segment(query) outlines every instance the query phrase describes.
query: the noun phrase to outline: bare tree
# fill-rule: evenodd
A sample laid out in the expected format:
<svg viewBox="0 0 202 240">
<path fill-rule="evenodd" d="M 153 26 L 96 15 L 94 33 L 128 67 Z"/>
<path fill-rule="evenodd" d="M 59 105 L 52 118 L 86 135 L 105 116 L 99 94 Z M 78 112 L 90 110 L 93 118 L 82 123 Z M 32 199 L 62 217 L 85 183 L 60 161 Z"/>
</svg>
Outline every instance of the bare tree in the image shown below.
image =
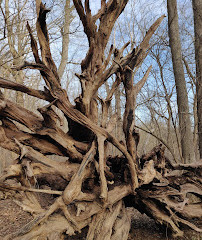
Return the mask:
<svg viewBox="0 0 202 240">
<path fill-rule="evenodd" d="M 24 59 L 24 56 L 27 51 L 26 46 L 27 48 L 27 36 L 26 29 L 23 22 L 22 11 L 27 1 L 24 1 L 21 5 L 21 2 L 16 0 L 14 4 L 17 8 L 17 14 L 12 15 L 10 12 L 9 0 L 5 0 L 5 17 L 6 27 L 8 35 L 8 43 L 13 59 L 13 65 L 14 67 L 18 65 L 23 63 Z M 25 77 L 23 71 L 15 71 L 17 70 L 11 68 L 10 71 L 14 78 L 17 83 L 23 84 Z M 23 93 L 17 91 L 16 96 L 16 102 L 20 104 L 21 106 L 25 106 L 24 105 Z M 15 31 L 13 30 L 16 29 Z"/>
<path fill-rule="evenodd" d="M 62 48 L 61 59 L 60 64 L 58 68 L 58 73 L 60 80 L 62 77 L 68 60 L 69 45 L 69 41 L 70 25 L 73 19 L 72 13 L 73 9 L 73 6 L 70 5 L 70 0 L 66 0 L 65 7 L 64 22 L 63 26 L 61 30 L 62 36 Z"/>
<path fill-rule="evenodd" d="M 199 142 L 199 146 L 200 158 L 202 158 L 202 5 L 200 0 L 193 0 L 192 2 L 193 6 L 194 20 L 195 40 L 195 49 L 196 69 L 196 84 L 197 102 L 197 106 L 198 124 L 198 130 Z"/>
<path fill-rule="evenodd" d="M 52 57 L 50 49 L 49 36 L 46 24 L 46 16 L 49 11 L 40 0 L 36 0 L 37 21 L 36 26 L 40 52 L 37 46 L 37 42 L 28 23 L 27 27 L 31 41 L 31 46 L 35 62 L 25 62 L 16 70 L 30 69 L 39 70 L 47 86 L 42 90 L 33 89 L 22 84 L 0 79 L 1 87 L 16 90 L 49 102 L 38 108 L 40 115 L 28 110 L 21 106 L 10 101 L 1 92 L 0 99 L 1 124 L 0 129 L 0 145 L 19 154 L 13 165 L 8 168 L 0 178 L 0 188 L 4 191 L 13 191 L 15 199 L 19 197 L 14 191 L 22 191 L 21 199 L 17 201 L 25 210 L 34 214 L 35 218 L 17 232 L 7 235 L 4 239 L 25 240 L 41 237 L 45 239 L 64 239 L 66 235 L 73 235 L 81 231 L 84 227 L 89 226 L 86 239 L 117 239 L 124 240 L 128 239 L 131 222 L 125 206 L 132 206 L 154 218 L 159 223 L 164 224 L 171 229 L 176 236 L 183 236 L 183 231 L 179 228 L 180 223 L 187 225 L 197 231 L 202 231 L 189 220 L 193 218 L 202 218 L 201 201 L 194 204 L 187 199 L 187 193 L 191 193 L 201 196 L 200 182 L 201 162 L 196 164 L 176 165 L 172 164 L 164 155 L 165 149 L 161 144 L 140 158 L 137 157 L 137 147 L 138 143 L 135 128 L 135 108 L 137 95 L 145 83 L 151 70 L 151 65 L 147 70 L 142 78 L 135 85 L 133 81 L 134 74 L 140 66 L 147 55 L 150 46 L 149 41 L 165 16 L 159 17 L 148 30 L 139 46 L 124 55 L 124 51 L 130 43 L 126 43 L 121 49 L 115 49 L 111 46 L 106 58 L 104 53 L 113 27 L 117 19 L 124 9 L 128 1 L 124 0 L 101 1 L 101 7 L 96 14 L 92 15 L 89 1 L 74 0 L 74 5 L 81 20 L 90 47 L 81 65 L 81 73 L 77 75 L 81 84 L 81 95 L 75 99 L 75 105 L 71 105 L 66 91 L 62 88 L 56 65 Z M 123 129 L 125 136 L 125 142 L 120 142 L 112 133 L 116 120 L 116 114 L 108 120 L 108 112 L 112 98 L 121 82 L 123 82 L 126 97 L 123 124 Z M 116 75 L 108 96 L 98 97 L 98 91 L 112 75 Z M 39 199 L 41 193 L 57 195 L 46 210 L 41 205 Z M 124 155 L 117 157 L 108 156 L 106 149 L 109 144 L 114 146 Z M 62 122 L 55 109 L 62 111 L 69 125 L 69 131 L 65 132 L 61 127 Z M 51 154 L 66 157 L 65 161 L 59 163 L 47 156 Z M 50 189 L 43 189 L 40 183 L 42 178 L 48 182 Z M 98 98 L 102 105 L 101 118 L 98 122 Z M 5 180 L 13 178 L 22 185 L 10 184 Z M 191 176 L 195 180 L 190 182 Z M 21 128 L 26 125 L 26 130 Z M 175 170 L 179 170 L 177 176 Z"/>
<path fill-rule="evenodd" d="M 178 112 L 179 118 L 179 122 L 181 138 L 182 155 L 186 164 L 195 160 L 193 145 L 193 136 L 191 128 L 191 123 L 189 113 L 189 109 L 187 91 L 185 79 L 182 59 L 181 46 L 179 31 L 178 21 L 177 4 L 176 0 L 167 0 L 168 18 L 168 24 L 170 44 L 172 55 L 173 66 L 175 78 L 177 95 Z"/>
</svg>

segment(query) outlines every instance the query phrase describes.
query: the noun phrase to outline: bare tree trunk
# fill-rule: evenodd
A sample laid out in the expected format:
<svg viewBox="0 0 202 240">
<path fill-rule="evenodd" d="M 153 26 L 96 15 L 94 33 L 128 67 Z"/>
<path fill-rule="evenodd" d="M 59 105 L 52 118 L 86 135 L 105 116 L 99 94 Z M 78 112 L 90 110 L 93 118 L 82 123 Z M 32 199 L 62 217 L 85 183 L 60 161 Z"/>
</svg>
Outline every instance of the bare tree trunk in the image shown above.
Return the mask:
<svg viewBox="0 0 202 240">
<path fill-rule="evenodd" d="M 167 108 L 168 114 L 169 116 L 167 126 L 168 124 L 168 135 L 167 140 L 169 146 L 170 142 L 170 133 L 169 135 L 170 129 L 170 124 L 172 119 L 172 123 L 174 130 L 176 138 L 177 146 L 177 151 L 179 152 L 180 160 L 182 160 L 181 146 L 180 143 L 179 134 L 177 130 L 176 124 L 174 120 L 171 104 L 171 95 L 169 95 L 168 90 L 167 92 L 166 86 L 164 81 L 163 68 L 161 64 L 159 56 L 155 56 L 156 58 L 157 63 L 160 71 L 161 79 L 163 87 L 165 94 L 165 99 L 167 103 Z"/>
<path fill-rule="evenodd" d="M 62 48 L 61 61 L 58 70 L 58 74 L 60 79 L 61 79 L 64 73 L 68 58 L 69 39 L 69 34 L 70 24 L 72 20 L 72 16 L 71 15 L 73 9 L 74 8 L 70 7 L 70 0 L 66 0 L 65 9 L 64 23 L 62 29 L 61 28 L 62 36 Z"/>
<path fill-rule="evenodd" d="M 5 9 L 6 25 L 8 33 L 8 43 L 10 50 L 11 53 L 13 57 L 13 66 L 15 67 L 23 64 L 23 57 L 22 57 L 24 52 L 23 45 L 23 41 L 24 35 L 21 30 L 22 26 L 21 20 L 19 14 L 20 10 L 19 1 L 16 3 L 17 7 L 17 12 L 18 10 L 17 17 L 17 21 L 16 25 L 17 29 L 17 44 L 15 39 L 16 37 L 14 31 L 13 33 L 14 24 L 11 20 L 10 17 L 11 19 L 9 8 L 9 0 L 6 0 L 5 3 Z M 24 80 L 24 75 L 23 71 L 17 71 L 13 69 L 11 71 L 14 78 L 17 83 L 22 84 L 23 84 Z M 24 106 L 24 104 L 23 93 L 19 91 L 17 92 L 16 93 L 16 102 L 22 106 Z M 15 45 L 17 45 L 17 51 L 16 49 Z"/>
<path fill-rule="evenodd" d="M 197 105 L 197 97 L 195 89 L 196 85 L 196 78 L 191 71 L 189 67 L 189 65 L 185 58 L 183 56 L 183 61 L 188 75 L 191 82 L 191 88 L 194 96 L 193 109 L 194 121 L 193 138 L 195 153 L 195 157 L 196 159 L 200 159 L 199 144 L 198 127 L 198 122 Z"/>
<path fill-rule="evenodd" d="M 10 81 L 0 77 L 0 87 L 15 90 L 50 102 L 38 109 L 40 116 L 8 100 L 0 92 L 0 111 L 1 115 L 0 136 L 0 146 L 20 155 L 13 164 L 0 177 L 0 190 L 13 192 L 15 200 L 19 196 L 15 191 L 24 193 L 18 204 L 25 210 L 34 214 L 35 218 L 17 232 L 7 235 L 4 240 L 59 239 L 63 240 L 67 235 L 71 236 L 81 231 L 84 227 L 89 226 L 86 239 L 103 240 L 128 239 L 129 231 L 131 222 L 125 207 L 131 205 L 146 213 L 160 223 L 170 228 L 176 236 L 182 236 L 183 234 L 179 227 L 182 222 L 197 231 L 202 232 L 197 226 L 189 221 L 193 218 L 202 218 L 201 201 L 193 206 L 187 197 L 187 193 L 192 193 L 201 197 L 200 182 L 202 163 L 181 165 L 173 165 L 164 155 L 165 148 L 161 145 L 157 146 L 150 152 L 138 159 L 136 149 L 139 137 L 135 129 L 135 104 L 137 95 L 146 81 L 151 69 L 151 65 L 143 77 L 135 85 L 133 79 L 134 73 L 140 66 L 147 55 L 150 46 L 149 41 L 164 18 L 164 15 L 157 19 L 147 32 L 139 46 L 124 56 L 124 50 L 130 43 L 125 44 L 121 49 L 114 49 L 112 45 L 105 60 L 105 50 L 115 22 L 124 9 L 128 1 L 124 0 L 101 1 L 101 9 L 93 16 L 91 12 L 89 0 L 74 0 L 74 5 L 81 20 L 89 42 L 89 50 L 81 65 L 82 73 L 77 75 L 81 82 L 82 94 L 75 100 L 76 106 L 70 103 L 67 92 L 62 88 L 56 65 L 51 55 L 48 30 L 46 23 L 46 15 L 49 11 L 40 0 L 36 0 L 37 18 L 36 28 L 40 49 L 28 22 L 27 27 L 31 40 L 31 46 L 35 62 L 26 62 L 15 70 L 30 69 L 38 69 L 46 85 L 45 91 L 30 88 L 22 84 Z M 122 143 L 112 134 L 116 121 L 116 114 L 108 120 L 109 107 L 114 94 L 121 81 L 125 84 L 126 100 L 123 127 L 126 142 Z M 107 96 L 98 97 L 98 90 L 113 74 L 116 78 Z M 47 208 L 42 207 L 36 194 L 50 194 L 56 196 Z M 62 111 L 69 124 L 71 120 L 71 135 L 61 128 L 61 120 L 55 109 Z M 114 157 L 107 154 L 107 144 L 114 145 L 123 155 Z M 98 110 L 97 99 L 102 103 L 102 112 L 101 121 L 97 121 Z M 51 154 L 62 156 L 67 160 L 59 162 L 47 156 Z M 51 189 L 43 189 L 40 178 L 45 178 Z M 18 127 L 16 122 L 27 127 L 24 131 Z M 6 182 L 14 177 L 19 184 Z M 87 131 L 94 136 L 90 140 Z M 176 169 L 180 172 L 175 175 Z M 191 177 L 194 181 L 190 182 Z"/>
<path fill-rule="evenodd" d="M 194 161 L 195 157 L 194 155 L 192 130 L 191 129 L 191 123 L 189 113 L 188 97 L 187 92 L 186 84 L 184 74 L 182 58 L 180 36 L 178 22 L 177 4 L 176 0 L 167 0 L 168 20 L 168 24 L 170 44 L 171 49 L 173 66 L 175 78 L 176 87 L 177 95 L 178 113 L 179 117 L 179 123 L 181 136 L 181 140 L 182 154 L 185 163 L 188 163 Z"/>
<path fill-rule="evenodd" d="M 196 69 L 196 87 L 197 101 L 197 105 L 198 125 L 199 145 L 200 158 L 202 158 L 202 4 L 201 0 L 193 0 L 192 2 L 193 6 L 194 20 L 195 40 L 195 49 Z"/>
<path fill-rule="evenodd" d="M 19 71 L 19 72 L 14 70 L 13 69 L 12 74 L 14 78 L 17 83 L 22 84 L 24 83 L 24 79 L 25 75 L 24 75 L 23 71 Z M 16 103 L 20 104 L 20 106 L 24 106 L 24 102 L 23 93 L 21 92 L 16 92 Z M 19 64 L 23 64 L 23 60 L 21 56 L 20 58 L 14 59 L 13 64 L 13 66 L 18 66 Z"/>
<path fill-rule="evenodd" d="M 121 108 L 121 95 L 120 86 L 119 86 L 116 91 L 115 93 L 115 97 L 116 105 L 115 105 L 117 117 L 117 122 L 116 126 L 117 130 L 117 137 L 119 140 L 120 141 L 122 137 L 123 133 L 122 126 Z"/>
</svg>

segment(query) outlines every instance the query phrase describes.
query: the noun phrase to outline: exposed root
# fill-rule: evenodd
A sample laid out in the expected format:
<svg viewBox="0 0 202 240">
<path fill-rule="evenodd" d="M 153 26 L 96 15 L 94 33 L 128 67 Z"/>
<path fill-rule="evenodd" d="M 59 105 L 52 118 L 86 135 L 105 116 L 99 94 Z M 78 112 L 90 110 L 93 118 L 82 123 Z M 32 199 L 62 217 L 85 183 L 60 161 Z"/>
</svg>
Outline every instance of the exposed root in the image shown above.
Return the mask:
<svg viewBox="0 0 202 240">
<path fill-rule="evenodd" d="M 101 184 L 100 183 L 101 191 L 100 198 L 103 199 L 104 202 L 106 202 L 108 193 L 107 183 L 105 175 L 105 160 L 106 162 L 105 158 L 104 145 L 105 138 L 101 136 L 98 136 L 98 144 L 99 160 L 99 172 Z"/>
<path fill-rule="evenodd" d="M 96 240 L 111 239 L 112 231 L 113 226 L 119 214 L 122 207 L 122 201 L 119 201 L 118 203 L 113 206 L 110 210 L 108 209 L 103 210 L 101 213 L 94 215 L 94 216 L 90 225 L 89 224 L 89 228 L 87 236 L 87 240 Z"/>
<path fill-rule="evenodd" d="M 50 49 L 49 38 L 46 22 L 46 15 L 49 11 L 40 0 L 36 0 L 37 18 L 36 29 L 40 47 L 39 48 L 28 23 L 27 26 L 31 40 L 31 47 L 34 55 L 35 63 L 26 62 L 16 69 L 38 69 L 46 85 L 43 91 L 39 91 L 14 83 L 0 79 L 0 86 L 6 88 L 17 90 L 50 102 L 48 105 L 38 109 L 40 116 L 8 100 L 0 93 L 1 124 L 0 129 L 0 146 L 12 151 L 19 155 L 14 164 L 10 166 L 0 178 L 0 189 L 16 193 L 15 200 L 24 210 L 38 215 L 29 223 L 17 232 L 9 235 L 4 239 L 11 240 L 24 240 L 43 239 L 47 240 L 64 239 L 66 235 L 71 236 L 81 231 L 83 227 L 90 226 L 86 239 L 109 240 L 126 240 L 130 229 L 130 220 L 124 205 L 134 207 L 152 217 L 157 222 L 170 228 L 175 236 L 182 236 L 181 224 L 186 225 L 197 231 L 201 232 L 200 228 L 190 221 L 194 218 L 202 218 L 201 208 L 202 192 L 201 188 L 202 178 L 202 161 L 193 164 L 183 165 L 173 165 L 164 155 L 165 148 L 160 145 L 144 156 L 139 159 L 137 155 L 137 148 L 139 137 L 135 130 L 135 103 L 137 95 L 144 84 L 152 67 L 150 66 L 142 79 L 134 86 L 133 75 L 139 68 L 148 53 L 150 40 L 165 16 L 159 17 L 148 30 L 141 44 L 124 56 L 124 50 L 129 43 L 125 44 L 120 51 L 111 46 L 107 59 L 104 57 L 107 44 L 116 20 L 127 4 L 128 0 L 112 1 L 101 1 L 101 9 L 93 16 L 90 9 L 89 1 L 74 0 L 73 3 L 82 23 L 89 42 L 89 49 L 85 58 L 81 64 L 81 74 L 77 75 L 80 79 L 82 90 L 81 94 L 75 101 L 75 106 L 71 104 L 66 91 L 62 88 L 56 65 L 53 60 Z M 125 139 L 121 142 L 111 133 L 116 121 L 116 114 L 108 121 L 108 111 L 115 91 L 121 82 L 123 82 L 126 97 L 123 124 Z M 98 97 L 98 89 L 115 73 L 116 79 L 105 100 Z M 42 208 L 37 197 L 41 194 L 51 194 L 55 202 L 46 210 Z M 107 156 L 107 144 L 111 144 L 119 150 L 123 155 L 114 157 Z M 65 132 L 61 127 L 62 122 L 57 111 L 61 111 L 68 123 L 69 133 Z M 66 161 L 60 163 L 46 156 L 50 154 L 66 157 Z M 101 101 L 102 107 L 101 125 L 99 119 L 97 99 Z M 15 179 L 20 185 L 7 184 L 9 179 Z M 43 181 L 49 186 L 49 190 L 40 189 Z M 190 194 L 195 197 L 196 201 L 191 201 Z M 115 61 L 109 61 L 113 53 Z"/>
</svg>

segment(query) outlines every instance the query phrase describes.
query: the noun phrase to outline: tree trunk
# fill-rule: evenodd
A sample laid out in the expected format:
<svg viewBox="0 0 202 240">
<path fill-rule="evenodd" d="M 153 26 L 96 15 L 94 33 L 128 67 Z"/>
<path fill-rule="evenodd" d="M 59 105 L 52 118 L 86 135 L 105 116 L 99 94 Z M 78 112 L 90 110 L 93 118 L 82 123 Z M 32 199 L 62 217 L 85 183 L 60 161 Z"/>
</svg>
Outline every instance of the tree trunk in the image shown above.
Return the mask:
<svg viewBox="0 0 202 240">
<path fill-rule="evenodd" d="M 193 136 L 191 128 L 191 124 L 189 112 L 188 98 L 186 84 L 183 67 L 181 47 L 180 37 L 179 30 L 178 21 L 177 4 L 176 0 L 167 0 L 168 20 L 168 24 L 170 44 L 172 56 L 173 67 L 177 94 L 177 100 L 178 108 L 179 122 L 181 138 L 182 155 L 184 159 L 184 163 L 188 163 L 194 161 L 195 159 L 193 147 Z"/>
<path fill-rule="evenodd" d="M 202 163 L 182 165 L 173 165 L 164 155 L 165 147 L 159 145 L 143 156 L 138 159 L 136 148 L 140 137 L 135 130 L 135 104 L 137 95 L 146 81 L 151 69 L 151 65 L 141 80 L 134 84 L 134 72 L 138 69 L 145 58 L 150 47 L 149 41 L 164 18 L 160 17 L 152 24 L 139 46 L 124 56 L 125 50 L 129 43 L 125 44 L 121 49 L 114 49 L 112 45 L 105 59 L 105 49 L 115 22 L 126 6 L 128 0 L 119 0 L 101 1 L 101 9 L 93 16 L 91 12 L 89 1 L 73 0 L 74 4 L 82 23 L 89 42 L 89 51 L 81 64 L 82 72 L 77 75 L 81 83 L 82 91 L 81 95 L 75 100 L 76 107 L 70 103 L 67 92 L 62 87 L 55 63 L 52 58 L 46 21 L 46 15 L 49 11 L 40 0 L 36 0 L 37 18 L 36 28 L 40 49 L 27 22 L 27 27 L 31 41 L 34 63 L 26 62 L 15 70 L 30 69 L 39 70 L 46 85 L 44 91 L 30 88 L 24 85 L 4 79 L 0 77 L 0 86 L 4 88 L 19 91 L 46 101 L 43 107 L 37 109 L 40 114 L 36 114 L 10 101 L 0 92 L 0 111 L 1 115 L 0 136 L 0 146 L 16 153 L 18 157 L 15 161 L 0 177 L 0 190 L 12 192 L 14 200 L 25 210 L 34 215 L 34 219 L 17 231 L 6 236 L 4 240 L 12 240 L 55 239 L 62 240 L 79 232 L 84 228 L 88 229 L 86 239 L 124 240 L 128 239 L 131 222 L 126 210 L 127 206 L 135 207 L 171 229 L 176 236 L 182 236 L 183 232 L 179 227 L 181 223 L 190 227 L 199 232 L 202 230 L 191 222 L 192 218 L 202 218 L 201 203 L 202 193 L 200 187 Z M 109 107 L 116 90 L 122 81 L 125 88 L 126 100 L 123 127 L 125 138 L 124 142 L 120 142 L 112 133 L 116 122 L 116 113 L 108 120 Z M 98 97 L 98 90 L 114 74 L 115 80 L 107 94 Z M 61 128 L 61 120 L 55 109 L 62 111 L 69 124 L 71 132 L 67 132 Z M 110 143 L 121 152 L 122 156 L 111 157 L 106 148 Z M 43 194 L 52 194 L 52 200 L 45 208 L 41 205 L 39 199 L 43 198 Z M 196 204 L 192 204 L 187 196 L 190 192 L 200 198 Z M 59 162 L 49 157 L 50 154 L 65 157 L 64 161 Z M 98 111 L 98 98 L 102 105 L 100 121 L 97 121 Z M 26 127 L 25 131 L 21 129 L 16 122 Z M 44 183 L 50 187 L 44 189 Z M 17 180 L 9 183 L 9 179 Z"/>
<path fill-rule="evenodd" d="M 17 16 L 14 17 L 13 18 L 17 17 L 17 21 L 12 20 L 11 18 L 12 14 L 10 14 L 9 7 L 9 0 L 5 0 L 5 9 L 6 25 L 8 33 L 8 43 L 13 59 L 13 66 L 15 67 L 23 64 L 24 60 L 23 55 L 25 52 L 23 48 L 23 39 L 25 36 L 24 32 L 22 32 L 22 22 L 20 16 L 20 9 L 21 7 L 19 1 L 16 3 L 17 7 Z M 14 78 L 17 83 L 22 84 L 23 84 L 25 75 L 24 75 L 23 71 L 17 71 L 13 69 L 11 71 Z M 17 92 L 16 93 L 16 102 L 21 105 L 19 106 L 24 106 L 24 102 L 23 93 L 19 91 Z M 17 29 L 15 33 L 14 30 L 13 32 L 14 26 L 15 23 Z M 16 34 L 17 32 L 17 42 L 16 39 Z"/>
<path fill-rule="evenodd" d="M 194 20 L 195 42 L 195 50 L 196 70 L 196 85 L 197 103 L 197 107 L 198 123 L 198 127 L 199 147 L 200 157 L 202 160 L 202 4 L 201 0 L 193 0 L 192 2 L 193 6 Z"/>
<path fill-rule="evenodd" d="M 61 79 L 64 73 L 67 63 L 68 59 L 69 43 L 69 36 L 70 24 L 72 20 L 72 12 L 73 8 L 71 7 L 70 6 L 70 0 L 66 0 L 65 9 L 64 23 L 61 30 L 62 34 L 62 47 L 61 60 L 60 64 L 58 68 L 58 74 L 60 79 Z"/>
<path fill-rule="evenodd" d="M 117 115 L 117 125 L 116 123 L 117 132 L 116 130 L 117 138 L 120 140 L 118 141 L 122 140 L 123 135 L 122 124 L 121 109 L 121 93 L 120 86 L 119 86 L 116 91 L 115 94 L 115 107 Z"/>
</svg>

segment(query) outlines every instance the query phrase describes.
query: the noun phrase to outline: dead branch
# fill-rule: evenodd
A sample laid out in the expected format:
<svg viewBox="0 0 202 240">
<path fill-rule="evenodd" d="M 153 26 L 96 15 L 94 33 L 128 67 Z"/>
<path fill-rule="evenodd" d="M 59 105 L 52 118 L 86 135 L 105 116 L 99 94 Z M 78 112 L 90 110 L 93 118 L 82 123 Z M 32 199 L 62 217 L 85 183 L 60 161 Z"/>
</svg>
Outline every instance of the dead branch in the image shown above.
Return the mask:
<svg viewBox="0 0 202 240">
<path fill-rule="evenodd" d="M 130 43 L 126 43 L 121 49 L 114 49 L 112 44 L 106 59 L 104 55 L 109 38 L 115 22 L 127 4 L 128 0 L 101 0 L 101 9 L 93 16 L 91 12 L 89 1 L 74 0 L 74 5 L 82 23 L 89 43 L 89 49 L 85 58 L 81 64 L 81 74 L 77 76 L 81 83 L 81 95 L 75 99 L 75 106 L 71 104 L 66 91 L 62 88 L 56 66 L 51 55 L 48 32 L 46 22 L 46 16 L 49 11 L 40 0 L 36 0 L 37 20 L 36 28 L 40 49 L 38 49 L 37 42 L 28 23 L 27 27 L 31 41 L 31 46 L 35 63 L 26 62 L 16 70 L 21 70 L 26 68 L 39 70 L 47 86 L 43 92 L 0 78 L 0 87 L 19 91 L 49 102 L 49 104 L 37 109 L 40 116 L 13 103 L 0 95 L 0 111 L 1 115 L 0 138 L 0 146 L 15 152 L 18 156 L 14 163 L 6 169 L 0 178 L 0 190 L 18 192 L 19 198 L 15 200 L 24 210 L 36 214 L 34 219 L 17 232 L 9 235 L 4 239 L 20 240 L 41 238 L 48 239 L 64 239 L 65 235 L 71 236 L 81 231 L 84 227 L 89 226 L 87 239 L 128 239 L 131 222 L 126 210 L 127 206 L 134 207 L 151 217 L 157 222 L 169 227 L 176 237 L 184 235 L 180 224 L 186 225 L 197 231 L 202 232 L 198 225 L 192 222 L 193 218 L 200 219 L 202 215 L 201 208 L 202 193 L 201 188 L 201 162 L 185 165 L 174 165 L 164 156 L 165 148 L 159 145 L 142 157 L 137 158 L 137 147 L 139 136 L 135 128 L 135 117 L 136 97 L 148 77 L 151 67 L 149 67 L 142 79 L 134 85 L 134 75 L 147 55 L 150 47 L 149 41 L 165 16 L 160 17 L 149 29 L 140 45 L 124 56 L 123 52 Z M 108 120 L 109 107 L 115 91 L 121 82 L 123 82 L 126 95 L 126 102 L 124 115 L 123 128 L 125 135 L 125 143 L 120 143 L 112 133 L 116 120 L 115 114 Z M 111 89 L 105 99 L 98 98 L 98 90 L 114 73 L 116 77 Z M 54 194 L 54 202 L 44 210 L 36 197 L 45 194 Z M 61 119 L 55 109 L 61 110 L 68 122 L 69 129 L 68 134 L 60 128 Z M 107 148 L 108 144 L 114 145 L 124 155 L 113 157 L 108 155 Z M 59 162 L 50 158 L 47 154 L 52 154 L 66 157 L 65 161 Z M 102 115 L 99 121 L 97 98 L 102 103 Z M 8 184 L 8 179 L 13 179 L 21 185 Z M 43 189 L 44 182 L 50 189 Z"/>
</svg>

